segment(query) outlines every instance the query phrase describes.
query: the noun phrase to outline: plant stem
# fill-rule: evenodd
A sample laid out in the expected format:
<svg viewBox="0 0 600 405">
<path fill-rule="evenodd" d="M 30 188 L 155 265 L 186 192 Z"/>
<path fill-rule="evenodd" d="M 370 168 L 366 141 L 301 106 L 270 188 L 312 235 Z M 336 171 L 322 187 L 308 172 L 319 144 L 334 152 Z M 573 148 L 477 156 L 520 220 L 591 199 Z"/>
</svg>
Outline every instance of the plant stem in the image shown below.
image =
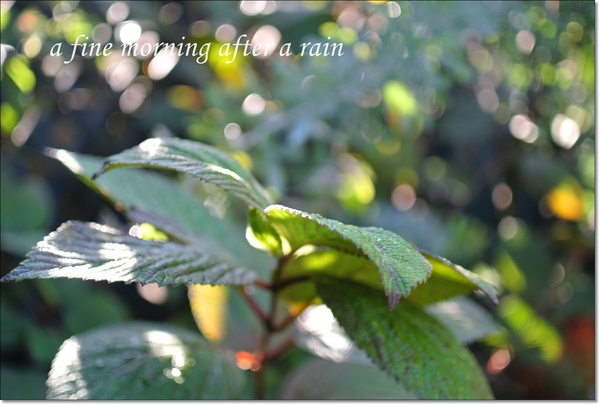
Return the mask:
<svg viewBox="0 0 600 405">
<path fill-rule="evenodd" d="M 252 296 L 247 292 L 245 287 L 241 286 L 239 290 L 242 296 L 246 301 L 254 312 L 265 325 L 269 323 L 269 317 L 260 306 Z"/>
<path fill-rule="evenodd" d="M 274 330 L 279 290 L 271 289 L 272 293 L 269 311 L 263 320 L 266 329 L 262 338 L 259 347 L 254 357 L 261 361 L 261 367 L 255 372 L 254 385 L 255 399 L 265 399 L 265 391 L 264 370 L 269 360 L 267 353 L 269 343 Z M 271 287 L 279 282 L 283 268 L 291 256 L 281 256 L 278 261 L 277 266 L 272 276 Z"/>
</svg>

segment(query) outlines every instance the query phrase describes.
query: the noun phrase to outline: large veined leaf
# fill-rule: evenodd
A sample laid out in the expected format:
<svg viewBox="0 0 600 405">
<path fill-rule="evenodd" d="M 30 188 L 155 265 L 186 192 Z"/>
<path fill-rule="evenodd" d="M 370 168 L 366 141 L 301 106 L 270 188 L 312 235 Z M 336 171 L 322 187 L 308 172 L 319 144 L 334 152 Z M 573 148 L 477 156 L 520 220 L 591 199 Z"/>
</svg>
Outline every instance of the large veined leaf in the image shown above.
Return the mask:
<svg viewBox="0 0 600 405">
<path fill-rule="evenodd" d="M 56 149 L 49 149 L 47 154 L 62 163 L 87 185 L 105 197 L 113 204 L 126 211 L 133 222 L 142 219 L 134 217 L 134 210 L 161 215 L 169 219 L 171 226 L 185 227 L 192 231 L 209 237 L 249 267 L 256 271 L 273 268 L 272 260 L 266 254 L 251 247 L 243 236 L 243 229 L 235 226 L 227 220 L 214 217 L 209 211 L 188 189 L 159 173 L 133 168 L 105 173 L 94 181 L 90 178 L 102 166 L 102 158 Z M 159 224 L 153 220 L 146 218 L 146 222 L 150 222 L 156 227 L 168 233 L 169 229 L 164 229 L 165 221 Z"/>
<path fill-rule="evenodd" d="M 150 167 L 173 170 L 186 173 L 221 188 L 245 202 L 250 206 L 262 210 L 270 204 L 270 199 L 267 193 L 251 174 L 234 159 L 219 149 L 197 142 L 176 138 L 151 138 L 137 146 L 105 159 L 102 168 L 93 176 L 96 177 L 108 170 L 120 167 Z"/>
<path fill-rule="evenodd" d="M 118 399 L 123 400 L 138 399 L 189 400 L 212 399 L 230 399 L 238 397 L 245 384 L 245 375 L 227 354 L 219 351 L 196 334 L 174 327 L 146 322 L 136 322 L 94 329 L 70 338 L 63 343 L 52 364 L 47 383 L 47 399 Z"/>
<path fill-rule="evenodd" d="M 115 229 L 97 224 L 69 221 L 62 225 L 36 245 L 23 262 L 18 267 L 2 278 L 2 282 L 15 281 L 34 278 L 56 278 L 61 277 L 125 282 L 156 283 L 160 286 L 166 285 L 195 284 L 250 284 L 257 278 L 253 271 L 237 265 L 215 246 L 200 244 L 183 244 L 172 242 L 160 242 L 143 240 L 122 233 Z"/>
<path fill-rule="evenodd" d="M 295 370 L 284 382 L 281 397 L 285 400 L 306 400 L 310 399 L 323 400 L 365 400 L 404 399 L 417 399 L 413 394 L 409 393 L 406 389 L 372 365 L 360 364 L 338 363 L 321 359 L 312 359 Z"/>
<path fill-rule="evenodd" d="M 402 297 L 406 297 L 417 285 L 425 282 L 431 273 L 431 265 L 418 251 L 402 238 L 394 233 L 380 228 L 368 227 L 360 227 L 344 224 L 338 221 L 325 218 L 317 214 L 311 214 L 278 205 L 268 207 L 264 212 L 272 225 L 292 251 L 296 251 L 300 247 L 309 245 L 330 247 L 341 251 L 366 257 L 374 263 L 378 270 L 385 292 L 388 297 L 390 309 L 394 307 Z"/>
<path fill-rule="evenodd" d="M 371 359 L 376 365 L 418 397 L 430 399 L 492 399 L 492 393 L 483 374 L 473 356 L 458 340 L 451 332 L 430 316 L 421 308 L 405 301 L 400 302 L 393 311 L 388 311 L 384 297 L 378 290 L 356 283 L 327 278 L 317 284 L 318 291 L 323 300 L 329 307 L 347 334 Z"/>
</svg>

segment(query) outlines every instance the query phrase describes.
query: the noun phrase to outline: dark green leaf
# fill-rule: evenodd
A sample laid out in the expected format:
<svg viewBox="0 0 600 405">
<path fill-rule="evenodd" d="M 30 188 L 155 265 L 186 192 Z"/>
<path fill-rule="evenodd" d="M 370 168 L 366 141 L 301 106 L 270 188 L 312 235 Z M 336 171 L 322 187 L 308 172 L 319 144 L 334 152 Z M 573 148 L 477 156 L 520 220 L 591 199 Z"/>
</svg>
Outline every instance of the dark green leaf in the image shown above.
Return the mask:
<svg viewBox="0 0 600 405">
<path fill-rule="evenodd" d="M 0 387 L 1 397 L 3 401 L 8 400 L 43 400 L 45 396 L 45 389 L 44 382 L 46 378 L 46 373 L 42 371 L 37 371 L 17 368 L 2 365 L 0 369 Z"/>
<path fill-rule="evenodd" d="M 122 233 L 115 229 L 97 224 L 71 221 L 64 224 L 36 245 L 25 260 L 18 267 L 2 278 L 2 282 L 15 281 L 34 278 L 56 278 L 61 277 L 97 280 L 150 283 L 156 283 L 160 286 L 166 285 L 197 284 L 248 284 L 253 282 L 256 276 L 254 272 L 236 264 L 215 246 L 205 244 L 191 244 L 187 245 L 171 242 L 160 242 L 143 240 Z"/>
<path fill-rule="evenodd" d="M 226 191 L 239 198 L 250 206 L 262 210 L 270 204 L 270 198 L 262 186 L 255 180 L 253 176 L 234 159 L 219 149 L 193 141 L 175 138 L 151 138 L 137 146 L 105 159 L 103 167 L 93 175 L 96 177 L 109 170 L 120 167 L 150 167 L 175 170 L 186 173 L 222 188 Z"/>
<path fill-rule="evenodd" d="M 237 397 L 244 385 L 244 372 L 237 368 L 231 358 L 210 345 L 197 334 L 169 326 L 144 322 L 102 327 L 73 337 L 64 342 L 54 359 L 47 383 L 47 399 L 162 399 L 167 400 L 186 399 L 190 400 L 213 399 L 231 399 Z"/>
<path fill-rule="evenodd" d="M 340 363 L 318 359 L 312 359 L 297 369 L 285 380 L 281 399 L 290 400 L 305 399 L 328 400 L 371 400 L 394 399 L 417 399 L 410 393 L 406 389 L 372 365 Z"/>
<path fill-rule="evenodd" d="M 244 237 L 242 228 L 232 225 L 229 221 L 212 216 L 204 205 L 188 190 L 176 182 L 160 174 L 134 168 L 106 173 L 93 181 L 90 176 L 101 167 L 102 158 L 78 154 L 64 150 L 50 149 L 48 154 L 62 163 L 81 179 L 86 184 L 98 192 L 118 207 L 124 208 L 132 218 L 134 209 L 157 214 L 169 219 L 170 226 L 178 226 L 208 236 L 237 258 L 246 262 L 248 267 L 258 270 L 272 268 L 272 260 L 264 253 L 252 248 Z M 146 218 L 148 222 L 168 233 L 164 223 L 158 224 Z"/>
<path fill-rule="evenodd" d="M 273 225 L 288 246 L 290 251 L 295 251 L 305 245 L 325 246 L 353 254 L 365 256 L 374 263 L 377 268 L 389 301 L 390 308 L 394 307 L 402 297 L 406 297 L 417 285 L 425 282 L 431 273 L 431 264 L 422 257 L 420 253 L 401 237 L 389 231 L 379 228 L 370 227 L 366 228 L 343 224 L 338 221 L 325 218 L 317 214 L 311 214 L 278 205 L 267 207 L 265 212 Z"/>
<path fill-rule="evenodd" d="M 405 301 L 400 302 L 393 311 L 388 311 L 384 297 L 379 291 L 356 283 L 327 278 L 317 284 L 318 291 L 324 302 L 328 305 L 347 334 L 371 359 L 376 365 L 418 397 L 430 399 L 492 399 L 492 393 L 483 374 L 471 353 L 461 345 L 454 335 L 420 308 Z"/>
</svg>

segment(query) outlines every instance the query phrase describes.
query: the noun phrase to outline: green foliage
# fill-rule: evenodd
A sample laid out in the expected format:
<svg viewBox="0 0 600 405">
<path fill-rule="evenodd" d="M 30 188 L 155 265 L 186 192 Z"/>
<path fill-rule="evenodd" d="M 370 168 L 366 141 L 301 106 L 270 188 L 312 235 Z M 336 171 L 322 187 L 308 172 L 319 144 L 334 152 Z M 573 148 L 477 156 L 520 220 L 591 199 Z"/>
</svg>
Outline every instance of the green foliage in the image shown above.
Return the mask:
<svg viewBox="0 0 600 405">
<path fill-rule="evenodd" d="M 93 177 L 113 168 L 134 166 L 141 167 L 153 167 L 174 170 L 190 174 L 199 179 L 218 186 L 244 201 L 249 205 L 262 210 L 269 204 L 270 200 L 262 186 L 234 159 L 212 147 L 187 140 L 179 139 L 164 139 L 156 138 L 147 140 L 138 146 L 106 159 L 102 167 Z"/>
<path fill-rule="evenodd" d="M 325 279 L 317 284 L 317 288 L 322 297 L 349 336 L 372 360 L 377 366 L 420 398 L 443 399 L 491 399 L 492 395 L 484 376 L 473 357 L 445 327 L 420 309 L 407 302 L 399 303 L 396 309 L 388 311 L 382 297 L 370 288 L 344 281 Z"/>
<path fill-rule="evenodd" d="M 172 242 L 164 242 L 148 241 L 124 234 L 115 229 L 98 224 L 73 221 L 64 224 L 38 244 L 28 255 L 27 259 L 15 270 L 1 279 L 4 282 L 35 278 L 55 278 L 60 277 L 125 282 L 156 283 L 160 286 L 169 285 L 212 284 L 229 284 L 240 285 L 252 283 L 256 277 L 253 272 L 233 263 L 231 259 L 219 254 L 219 249 L 204 242 L 186 245 Z"/>
<path fill-rule="evenodd" d="M 160 321 L 199 331 L 215 346 L 238 352 L 238 367 L 266 366 L 254 375 L 265 398 L 406 398 L 406 389 L 372 365 L 340 327 L 318 320 L 309 328 L 304 316 L 323 313 L 316 282 L 319 274 L 369 287 L 393 304 L 407 276 L 406 290 L 396 307 L 409 303 L 435 318 L 476 354 L 497 399 L 595 399 L 595 83 L 595 15 L 593 2 L 443 2 L 394 0 L 381 2 L 104 2 L 2 2 L 0 13 L 1 46 L 0 139 L 2 157 L 0 242 L 1 276 L 8 274 L 43 237 L 68 220 L 97 223 L 147 241 L 188 247 L 198 242 L 257 275 L 254 285 L 161 287 L 61 279 L 1 284 L 1 399 L 42 399 L 43 379 L 62 340 L 99 326 L 132 319 Z M 427 281 L 410 288 L 419 260 L 409 261 L 400 269 L 376 265 L 355 242 L 347 227 L 378 227 L 402 236 L 433 267 Z M 212 44 L 210 58 L 202 65 L 192 57 L 119 55 L 122 39 L 140 28 L 138 45 L 157 41 Z M 293 253 L 283 224 L 278 230 L 263 210 L 274 203 L 312 218 L 306 224 L 331 236 L 330 245 L 299 242 Z M 144 146 L 162 157 L 159 167 L 110 170 L 91 180 L 102 167 L 100 156 L 109 156 L 154 137 L 178 144 L 165 147 Z M 244 33 L 251 41 L 280 40 L 267 58 L 240 55 L 232 64 L 218 54 L 218 47 Z M 70 57 L 71 44 L 82 33 L 95 43 L 114 43 L 112 55 Z M 300 56 L 300 43 L 343 42 L 344 55 L 332 57 Z M 278 56 L 277 47 L 291 42 L 292 56 Z M 130 150 L 123 158 L 137 162 L 145 151 Z M 193 164 L 204 180 L 192 177 L 183 161 Z M 207 181 L 212 179 L 239 193 L 237 197 Z M 175 136 L 206 143 L 188 147 Z M 342 224 L 339 234 L 326 226 L 334 219 Z M 49 55 L 55 44 L 62 45 L 63 56 Z M 268 192 L 244 176 L 251 171 Z M 181 163 L 172 160 L 174 150 L 183 148 Z M 303 350 L 283 350 L 292 339 Z M 429 252 L 434 252 L 473 271 L 469 272 Z M 341 363 L 315 362 L 314 355 Z M 283 328 L 300 312 L 294 327 Z M 222 160 L 210 150 L 227 151 Z M 169 174 L 153 170 L 168 165 Z M 257 314 L 251 301 L 266 313 Z M 495 330 L 480 343 L 471 343 Z M 79 183 L 61 164 L 86 184 Z"/>
<path fill-rule="evenodd" d="M 165 285 L 223 284 L 235 286 L 254 285 L 265 288 L 271 293 L 272 307 L 268 314 L 242 289 L 252 308 L 265 323 L 266 343 L 274 332 L 285 331 L 289 321 L 278 321 L 278 295 L 288 287 L 310 283 L 311 287 L 302 287 L 305 301 L 319 298 L 329 306 L 350 338 L 371 357 L 373 363 L 402 383 L 408 392 L 398 386 L 397 398 L 412 395 L 423 398 L 488 398 L 492 395 L 475 361 L 450 331 L 420 308 L 410 303 L 411 291 L 429 279 L 436 280 L 432 289 L 450 289 L 450 293 L 422 293 L 423 297 L 443 297 L 467 294 L 479 288 L 495 300 L 493 287 L 468 271 L 441 258 L 421 253 L 398 235 L 380 228 L 355 226 L 278 205 L 267 206 L 261 213 L 257 209 L 261 187 L 251 175 L 223 152 L 194 142 L 173 139 L 146 141 L 140 146 L 104 160 L 103 169 L 122 166 L 153 167 L 180 170 L 221 187 L 250 205 L 248 235 L 257 247 L 266 249 L 279 261 L 269 280 L 258 280 L 258 274 L 235 263 L 229 254 L 213 241 L 183 226 L 167 212 L 157 213 L 136 207 L 136 201 L 153 194 L 147 191 L 139 195 L 124 192 L 129 180 L 115 178 L 102 186 L 96 176 L 89 177 L 84 166 L 93 165 L 93 159 L 60 151 L 51 152 L 87 183 L 112 199 L 123 199 L 130 220 L 139 224 L 150 224 L 158 230 L 149 235 L 132 236 L 105 225 L 70 220 L 33 247 L 21 265 L 2 278 L 2 282 L 36 278 L 74 278 Z M 83 333 L 66 341 L 55 358 L 48 382 L 48 398 L 127 399 L 161 398 L 165 399 L 232 398 L 239 394 L 237 375 L 245 376 L 241 370 L 229 371 L 234 365 L 214 348 L 188 333 L 183 334 L 149 324 L 107 327 Z M 238 354 L 237 366 L 258 372 L 272 355 L 267 344 L 251 355 Z M 307 305 L 299 310 L 289 310 L 288 319 L 292 322 Z M 184 155 L 181 159 L 171 153 L 180 149 Z M 376 290 L 356 282 L 368 281 Z M 133 176 L 146 176 L 145 172 L 134 172 Z M 188 355 L 194 359 L 191 365 L 185 360 Z M 257 381 L 256 396 L 262 395 Z M 150 383 L 160 377 L 160 385 Z M 225 161 L 227 168 L 216 165 Z M 438 269 L 434 278 L 431 267 Z"/>
<path fill-rule="evenodd" d="M 236 367 L 232 357 L 216 349 L 198 335 L 182 329 L 150 323 L 137 322 L 128 324 L 103 327 L 73 337 L 64 342 L 54 359 L 47 383 L 48 387 L 47 398 L 61 400 L 72 399 L 101 400 L 116 399 L 122 400 L 141 399 L 234 399 L 244 388 L 246 375 Z"/>
<path fill-rule="evenodd" d="M 378 228 L 362 228 L 345 224 L 313 214 L 309 214 L 282 206 L 270 206 L 265 209 L 266 215 L 289 247 L 285 250 L 297 251 L 300 247 L 308 245 L 329 247 L 351 254 L 364 256 L 374 263 L 379 272 L 391 309 L 395 306 L 400 298 L 408 296 L 411 290 L 426 280 L 431 274 L 430 264 L 406 241 L 394 233 Z"/>
</svg>

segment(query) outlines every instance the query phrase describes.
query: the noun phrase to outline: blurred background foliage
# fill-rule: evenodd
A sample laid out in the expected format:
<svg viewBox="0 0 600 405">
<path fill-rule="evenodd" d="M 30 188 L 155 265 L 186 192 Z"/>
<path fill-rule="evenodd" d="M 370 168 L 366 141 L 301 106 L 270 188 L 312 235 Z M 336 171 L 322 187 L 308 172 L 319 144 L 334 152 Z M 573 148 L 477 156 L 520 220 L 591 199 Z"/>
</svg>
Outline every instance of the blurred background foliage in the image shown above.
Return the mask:
<svg viewBox="0 0 600 405">
<path fill-rule="evenodd" d="M 496 284 L 501 293 L 500 306 L 488 309 L 499 318 L 503 330 L 472 346 L 498 399 L 590 399 L 595 397 L 594 81 L 595 13 L 593 2 L 574 1 L 436 2 L 271 1 L 211 2 L 2 1 L 1 6 L 1 271 L 3 276 L 16 266 L 31 246 L 67 219 L 77 219 L 125 226 L 122 218 L 106 202 L 45 153 L 47 146 L 100 156 L 116 153 L 152 136 L 175 136 L 203 141 L 232 152 L 286 205 L 356 224 L 386 227 L 424 248 L 469 268 Z M 50 362 L 62 341 L 74 334 L 102 324 L 131 319 L 167 320 L 194 329 L 185 287 L 168 289 L 64 280 L 36 280 L 1 286 L 1 399 L 43 399 Z M 212 44 L 205 64 L 190 56 L 171 56 L 165 53 L 138 58 L 120 54 L 120 44 L 162 42 Z M 234 41 L 244 33 L 253 44 L 291 44 L 292 56 L 268 55 L 233 57 L 216 52 L 221 44 Z M 245 222 L 242 209 L 217 190 L 206 187 L 198 190 L 213 215 Z M 71 57 L 71 46 L 82 33 L 98 44 L 114 43 L 116 51 L 106 56 Z M 298 350 L 281 360 L 281 370 L 296 367 L 312 356 Z M 299 55 L 305 42 L 321 43 L 320 55 Z M 343 44 L 343 55 L 325 55 L 325 44 Z M 49 55 L 56 43 L 63 43 L 63 56 Z M 269 376 L 273 388 L 283 380 L 277 371 Z"/>
</svg>

